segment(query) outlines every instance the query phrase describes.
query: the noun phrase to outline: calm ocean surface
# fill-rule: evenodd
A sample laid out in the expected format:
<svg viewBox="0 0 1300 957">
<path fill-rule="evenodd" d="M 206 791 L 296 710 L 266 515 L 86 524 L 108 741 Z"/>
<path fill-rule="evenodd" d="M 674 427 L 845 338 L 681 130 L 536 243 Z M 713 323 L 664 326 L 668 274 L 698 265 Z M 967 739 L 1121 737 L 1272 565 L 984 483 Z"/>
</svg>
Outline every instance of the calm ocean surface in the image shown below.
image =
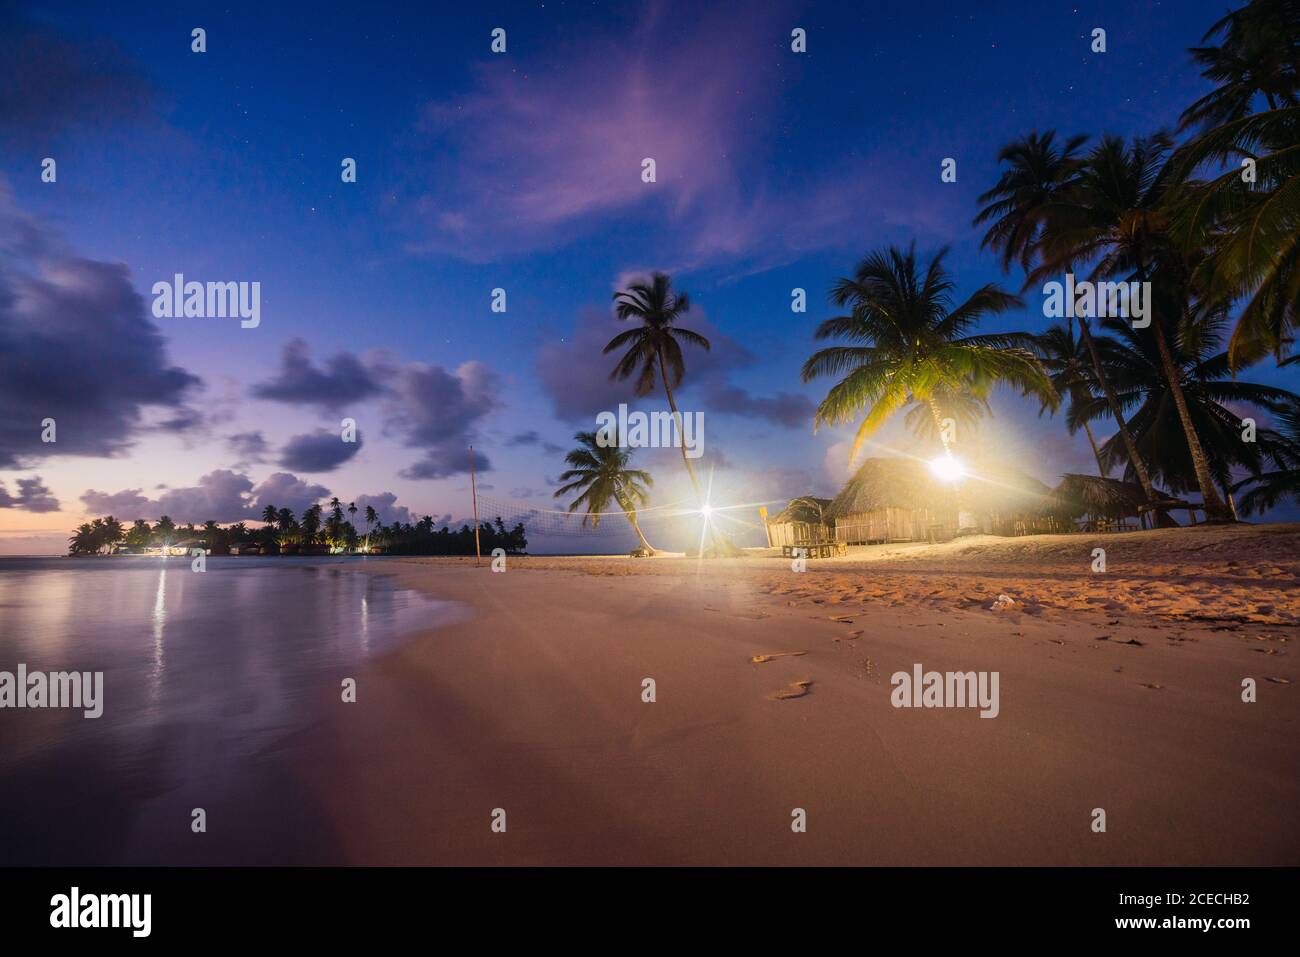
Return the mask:
<svg viewBox="0 0 1300 957">
<path fill-rule="evenodd" d="M 348 569 L 364 559 L 209 557 L 205 573 L 194 572 L 187 558 L 0 559 L 0 670 L 104 672 L 103 717 L 86 720 L 80 710 L 0 710 L 0 863 L 147 863 L 177 860 L 176 842 L 190 838 L 190 808 L 248 807 L 280 798 L 265 772 L 265 754 L 288 735 L 309 725 L 324 707 L 352 707 L 340 703 L 340 683 L 358 662 L 394 647 L 417 630 L 463 617 L 462 609 L 389 584 L 386 578 Z M 260 780 L 247 780 L 255 756 Z"/>
</svg>

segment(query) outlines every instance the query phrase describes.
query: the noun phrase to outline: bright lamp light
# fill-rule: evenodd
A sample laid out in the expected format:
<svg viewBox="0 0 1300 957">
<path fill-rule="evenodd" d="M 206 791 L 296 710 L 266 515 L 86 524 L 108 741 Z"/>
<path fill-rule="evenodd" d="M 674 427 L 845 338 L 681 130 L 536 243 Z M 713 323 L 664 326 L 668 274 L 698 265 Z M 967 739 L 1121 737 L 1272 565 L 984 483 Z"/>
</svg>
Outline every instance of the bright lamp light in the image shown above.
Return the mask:
<svg viewBox="0 0 1300 957">
<path fill-rule="evenodd" d="M 961 478 L 965 473 L 963 466 L 949 453 L 945 452 L 942 456 L 936 458 L 930 462 L 930 468 L 935 477 L 942 481 L 949 482 L 954 482 Z"/>
</svg>

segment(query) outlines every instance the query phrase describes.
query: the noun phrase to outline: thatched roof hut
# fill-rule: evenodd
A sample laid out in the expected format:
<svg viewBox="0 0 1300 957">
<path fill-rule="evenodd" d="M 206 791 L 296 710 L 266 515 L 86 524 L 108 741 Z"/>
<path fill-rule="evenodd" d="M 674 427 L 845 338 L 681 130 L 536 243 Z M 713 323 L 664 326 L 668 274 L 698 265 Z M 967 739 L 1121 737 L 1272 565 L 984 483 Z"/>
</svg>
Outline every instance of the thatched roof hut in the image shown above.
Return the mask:
<svg viewBox="0 0 1300 957">
<path fill-rule="evenodd" d="M 786 523 L 822 523 L 825 511 L 831 503 L 830 499 L 809 496 L 805 496 L 791 500 L 787 507 L 769 520 L 771 524 Z"/>
<path fill-rule="evenodd" d="M 911 510 L 932 508 L 952 501 L 952 490 L 935 479 L 926 463 L 907 457 L 867 458 L 831 503 L 825 514 L 830 518 L 866 513 L 887 508 Z"/>
<path fill-rule="evenodd" d="M 1120 518 L 1139 514 L 1139 506 L 1145 504 L 1146 498 L 1141 486 L 1104 477 L 1067 472 L 1052 493 L 1052 512 L 1071 519 L 1086 514 L 1111 518 Z"/>
<path fill-rule="evenodd" d="M 830 540 L 830 519 L 825 516 L 825 512 L 830 503 L 829 499 L 807 496 L 791 500 L 786 508 L 766 522 L 769 546 L 792 547 L 812 544 Z"/>
<path fill-rule="evenodd" d="M 958 516 L 953 488 L 936 481 L 926 463 L 911 458 L 868 458 L 832 502 L 825 514 L 835 522 L 835 540 L 848 543 L 903 541 L 948 536 L 955 532 Z"/>
</svg>

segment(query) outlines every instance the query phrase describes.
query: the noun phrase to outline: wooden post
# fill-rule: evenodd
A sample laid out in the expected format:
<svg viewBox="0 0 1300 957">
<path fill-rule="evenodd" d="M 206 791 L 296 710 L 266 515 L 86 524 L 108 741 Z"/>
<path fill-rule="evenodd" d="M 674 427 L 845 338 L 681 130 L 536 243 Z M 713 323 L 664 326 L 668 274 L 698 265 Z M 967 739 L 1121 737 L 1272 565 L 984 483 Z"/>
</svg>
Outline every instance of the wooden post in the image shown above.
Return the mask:
<svg viewBox="0 0 1300 957">
<path fill-rule="evenodd" d="M 479 523 L 477 509 L 476 484 L 473 447 L 469 446 L 470 458 L 473 513 L 476 554 L 476 567 L 480 564 L 481 558 Z"/>
</svg>

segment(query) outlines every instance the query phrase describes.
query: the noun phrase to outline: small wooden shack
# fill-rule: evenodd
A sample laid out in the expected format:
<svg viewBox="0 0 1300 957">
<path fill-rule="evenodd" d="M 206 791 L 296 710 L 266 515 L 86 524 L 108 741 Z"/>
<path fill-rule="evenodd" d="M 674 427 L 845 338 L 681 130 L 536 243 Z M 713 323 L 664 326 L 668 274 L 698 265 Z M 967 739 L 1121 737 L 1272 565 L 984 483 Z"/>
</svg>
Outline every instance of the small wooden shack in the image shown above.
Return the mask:
<svg viewBox="0 0 1300 957">
<path fill-rule="evenodd" d="M 784 550 L 794 547 L 800 547 L 833 541 L 833 528 L 829 519 L 825 517 L 826 510 L 831 503 L 830 499 L 806 496 L 791 500 L 787 507 L 776 515 L 766 520 L 766 528 L 769 547 L 780 547 Z"/>
<path fill-rule="evenodd" d="M 957 501 L 952 489 L 934 478 L 925 462 L 907 458 L 872 458 L 866 460 L 825 512 L 833 522 L 835 539 L 846 544 L 862 544 L 907 541 L 945 540 L 955 535 L 958 527 Z"/>
</svg>

